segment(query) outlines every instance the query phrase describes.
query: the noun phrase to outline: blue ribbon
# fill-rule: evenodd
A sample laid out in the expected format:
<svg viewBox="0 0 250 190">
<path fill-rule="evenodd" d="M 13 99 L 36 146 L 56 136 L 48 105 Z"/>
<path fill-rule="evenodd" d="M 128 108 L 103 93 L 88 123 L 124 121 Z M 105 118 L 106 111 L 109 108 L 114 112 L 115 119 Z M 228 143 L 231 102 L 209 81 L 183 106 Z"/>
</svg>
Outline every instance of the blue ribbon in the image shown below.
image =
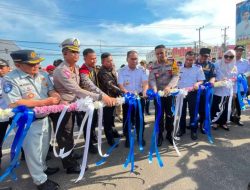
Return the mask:
<svg viewBox="0 0 250 190">
<path fill-rule="evenodd" d="M 211 133 L 211 120 L 210 111 L 212 102 L 213 92 L 213 85 L 212 87 L 211 83 L 208 82 L 204 84 L 205 90 L 205 115 L 204 128 L 208 138 L 208 140 L 212 145 L 213 143 L 213 139 Z"/>
<path fill-rule="evenodd" d="M 171 110 L 174 116 L 175 112 L 175 100 L 176 99 L 172 98 L 172 103 Z M 170 93 L 172 95 L 170 96 L 174 96 L 173 97 L 178 95 L 179 93 L 179 91 L 174 92 Z"/>
<path fill-rule="evenodd" d="M 111 154 L 118 144 L 119 144 L 120 138 L 114 143 L 114 145 L 113 146 L 109 148 L 106 154 L 108 155 L 112 155 Z M 99 166 L 105 163 L 108 157 L 105 157 L 100 160 L 101 161 L 96 162 L 96 166 Z"/>
<path fill-rule="evenodd" d="M 201 85 L 199 85 L 199 87 L 197 91 L 196 103 L 194 116 L 194 120 L 192 121 L 191 122 L 191 127 L 194 127 L 198 125 L 198 113 L 200 102 L 200 98 L 202 90 Z"/>
<path fill-rule="evenodd" d="M 155 92 L 151 89 L 148 89 L 147 91 L 147 95 L 150 100 L 156 99 L 157 109 L 158 110 L 157 112 L 156 121 L 155 121 L 153 133 L 151 138 L 151 142 L 149 155 L 148 160 L 149 158 L 149 163 L 152 163 L 153 155 L 154 151 L 156 154 L 156 158 L 157 156 L 158 163 L 160 167 L 163 167 L 163 163 L 158 150 L 157 144 L 158 140 L 159 126 L 160 119 L 162 115 L 161 110 L 161 102 L 160 97 L 158 93 L 153 93 Z"/>
<path fill-rule="evenodd" d="M 11 160 L 10 165 L 0 177 L 0 182 L 3 181 L 9 174 L 15 181 L 17 178 L 13 170 L 19 165 L 18 161 L 24 139 L 25 138 L 30 127 L 32 123 L 35 118 L 35 114 L 34 111 L 29 109 L 25 106 L 18 106 L 11 111 L 15 113 L 15 114 L 10 128 L 8 130 L 4 138 L 4 142 L 6 140 L 11 131 L 12 130 L 17 126 L 18 126 L 18 130 L 17 131 L 11 147 Z"/>
<path fill-rule="evenodd" d="M 142 153 L 143 151 L 142 141 L 143 131 L 143 126 L 144 124 L 142 111 L 141 100 L 138 98 L 137 97 L 137 101 L 139 112 L 140 123 L 139 136 L 139 149 Z"/>
<path fill-rule="evenodd" d="M 130 143 L 130 148 L 129 153 L 125 162 L 123 166 L 125 168 L 127 167 L 130 162 L 131 164 L 131 172 L 135 171 L 134 170 L 134 142 L 135 134 L 135 130 L 134 128 L 132 133 L 132 128 L 131 115 L 133 107 L 136 108 L 136 103 L 137 103 L 135 94 L 130 93 L 126 93 L 125 95 L 124 93 L 125 100 L 125 104 L 126 102 L 129 106 L 126 120 L 125 125 L 127 122 L 128 126 L 128 132 Z"/>
<path fill-rule="evenodd" d="M 248 90 L 248 85 L 246 76 L 243 74 L 239 74 L 237 77 L 237 95 L 239 103 L 241 110 L 245 110 L 246 108 L 245 104 L 244 104 L 243 100 L 247 98 L 246 97 Z M 244 93 L 242 97 L 241 90 L 241 85 L 242 85 Z M 248 102 L 248 99 L 247 100 Z"/>
</svg>

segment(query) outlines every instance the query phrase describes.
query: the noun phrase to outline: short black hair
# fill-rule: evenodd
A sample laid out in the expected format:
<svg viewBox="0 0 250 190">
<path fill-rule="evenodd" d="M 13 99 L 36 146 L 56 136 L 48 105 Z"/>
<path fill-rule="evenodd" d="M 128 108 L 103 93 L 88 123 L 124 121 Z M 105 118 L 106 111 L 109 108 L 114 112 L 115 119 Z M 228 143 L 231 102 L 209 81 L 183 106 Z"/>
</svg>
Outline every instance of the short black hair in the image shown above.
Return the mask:
<svg viewBox="0 0 250 190">
<path fill-rule="evenodd" d="M 110 56 L 111 56 L 111 54 L 107 52 L 103 53 L 101 55 L 101 60 L 102 60 Z"/>
<path fill-rule="evenodd" d="M 193 51 L 187 51 L 185 55 L 186 56 L 195 56 L 197 54 Z"/>
<path fill-rule="evenodd" d="M 62 59 L 56 59 L 58 60 L 54 60 L 53 65 L 56 67 L 60 65 L 63 61 Z"/>
<path fill-rule="evenodd" d="M 130 54 L 134 53 L 138 54 L 138 52 L 134 50 L 131 50 L 127 52 L 127 58 L 128 58 Z"/>
<path fill-rule="evenodd" d="M 161 45 L 157 45 L 155 48 L 155 50 L 158 49 L 162 48 L 166 49 L 166 48 L 162 43 Z"/>
<path fill-rule="evenodd" d="M 94 53 L 96 52 L 92 49 L 90 48 L 86 48 L 88 49 L 83 50 L 83 55 L 84 57 L 88 55 L 90 53 Z"/>
</svg>

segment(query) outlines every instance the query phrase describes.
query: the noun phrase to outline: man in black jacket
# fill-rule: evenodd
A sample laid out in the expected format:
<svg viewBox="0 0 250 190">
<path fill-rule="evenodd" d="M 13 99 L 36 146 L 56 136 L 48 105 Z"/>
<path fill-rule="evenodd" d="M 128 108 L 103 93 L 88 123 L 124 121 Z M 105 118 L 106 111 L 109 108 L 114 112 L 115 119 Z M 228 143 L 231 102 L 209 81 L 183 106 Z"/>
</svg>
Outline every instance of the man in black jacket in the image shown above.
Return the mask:
<svg viewBox="0 0 250 190">
<path fill-rule="evenodd" d="M 97 75 L 99 83 L 99 86 L 102 91 L 109 96 L 114 98 L 118 97 L 121 93 L 120 89 L 118 87 L 117 80 L 117 76 L 115 71 L 113 68 L 113 59 L 111 54 L 109 53 L 104 53 L 101 55 L 101 59 L 102 65 Z M 103 114 L 103 118 L 104 132 L 107 139 L 108 145 L 113 146 L 115 142 L 113 138 L 120 137 L 120 136 L 116 130 L 111 127 L 114 127 L 115 112 L 115 106 L 111 106 L 113 107 L 104 107 Z"/>
</svg>

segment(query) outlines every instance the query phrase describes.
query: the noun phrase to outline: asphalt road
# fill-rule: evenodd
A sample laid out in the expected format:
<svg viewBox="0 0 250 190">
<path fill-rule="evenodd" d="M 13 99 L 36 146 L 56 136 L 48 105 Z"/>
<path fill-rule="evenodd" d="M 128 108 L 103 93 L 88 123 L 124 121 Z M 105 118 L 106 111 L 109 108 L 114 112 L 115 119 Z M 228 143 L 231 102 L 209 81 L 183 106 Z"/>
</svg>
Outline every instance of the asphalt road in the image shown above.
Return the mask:
<svg viewBox="0 0 250 190">
<path fill-rule="evenodd" d="M 244 128 L 230 124 L 230 132 L 220 129 L 216 131 L 212 131 L 215 142 L 214 144 L 209 144 L 206 136 L 200 133 L 197 141 L 190 140 L 190 133 L 189 129 L 184 137 L 177 143 L 181 154 L 179 158 L 172 146 L 165 140 L 163 145 L 159 150 L 165 167 L 160 168 L 155 157 L 152 164 L 148 164 L 148 156 L 150 140 L 153 128 L 154 116 L 146 116 L 146 121 L 150 124 L 146 125 L 145 138 L 147 142 L 144 152 L 140 153 L 137 147 L 135 149 L 135 172 L 130 174 L 130 167 L 126 169 L 122 168 L 128 153 L 128 149 L 124 147 L 124 139 L 122 139 L 118 147 L 107 160 L 106 163 L 100 166 L 95 166 L 95 162 L 100 160 L 100 156 L 89 154 L 88 160 L 89 168 L 85 175 L 84 179 L 78 183 L 73 182 L 79 176 L 75 175 L 67 175 L 62 167 L 61 161 L 54 158 L 48 162 L 48 166 L 59 166 L 61 171 L 49 178 L 59 183 L 62 189 L 78 190 L 83 189 L 87 190 L 120 189 L 126 189 L 139 190 L 143 189 L 154 190 L 162 189 L 177 190 L 192 190 L 196 189 L 207 190 L 242 190 L 247 189 L 247 185 L 250 180 L 250 118 L 249 116 L 250 110 L 244 111 L 242 120 L 245 124 Z M 16 170 L 18 177 L 18 181 L 13 181 L 9 178 L 0 184 L 0 187 L 10 186 L 14 189 L 19 190 L 36 189 L 29 175 L 25 162 L 23 160 L 20 166 Z M 7 166 L 9 158 L 9 150 L 10 142 L 6 142 L 3 159 L 3 166 Z M 78 143 L 77 152 L 82 152 L 83 139 L 81 139 Z M 107 150 L 108 146 L 104 138 L 104 143 L 103 150 Z M 121 123 L 117 123 L 117 127 L 121 132 Z"/>
</svg>

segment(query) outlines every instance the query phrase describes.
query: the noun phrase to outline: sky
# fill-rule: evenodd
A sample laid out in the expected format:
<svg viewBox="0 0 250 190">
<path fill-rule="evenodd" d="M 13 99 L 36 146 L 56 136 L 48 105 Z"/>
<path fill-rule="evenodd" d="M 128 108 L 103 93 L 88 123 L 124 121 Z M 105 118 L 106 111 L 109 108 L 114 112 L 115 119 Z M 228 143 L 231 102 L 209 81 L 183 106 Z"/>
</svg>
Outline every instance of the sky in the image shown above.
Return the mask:
<svg viewBox="0 0 250 190">
<path fill-rule="evenodd" d="M 99 57 L 101 53 L 106 52 L 112 53 L 116 65 L 126 64 L 126 52 L 129 50 L 137 50 L 139 54 L 139 59 L 145 59 L 145 55 L 157 45 L 163 44 L 169 47 L 183 47 L 194 46 L 194 42 L 199 40 L 197 28 L 204 26 L 201 32 L 201 41 L 210 45 L 220 45 L 223 41 L 223 28 L 228 27 L 227 32 L 227 40 L 228 44 L 235 44 L 235 22 L 236 4 L 241 0 L 211 0 L 207 1 L 201 0 L 97 0 L 36 0 L 0 0 L 0 20 L 1 26 L 0 35 L 0 39 L 13 40 L 23 49 L 33 49 L 46 59 L 41 66 L 45 66 L 52 63 L 54 59 L 62 58 L 61 53 L 60 44 L 65 38 L 75 37 L 79 39 L 81 43 L 81 50 L 89 47 L 94 49 Z M 83 64 L 83 58 L 80 56 L 79 65 Z M 101 61 L 98 57 L 98 65 Z"/>
</svg>

